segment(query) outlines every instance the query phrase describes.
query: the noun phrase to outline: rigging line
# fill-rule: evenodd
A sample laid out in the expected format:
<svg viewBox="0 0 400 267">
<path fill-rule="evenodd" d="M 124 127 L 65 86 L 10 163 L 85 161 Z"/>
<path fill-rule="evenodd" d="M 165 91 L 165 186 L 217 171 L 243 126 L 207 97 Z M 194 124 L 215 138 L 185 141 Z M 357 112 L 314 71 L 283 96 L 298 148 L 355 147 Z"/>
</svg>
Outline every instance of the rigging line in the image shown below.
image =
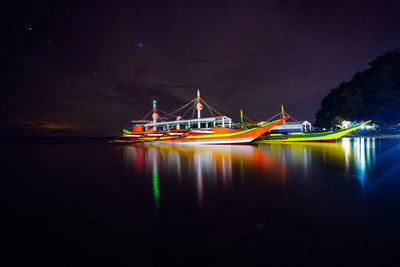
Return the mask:
<svg viewBox="0 0 400 267">
<path fill-rule="evenodd" d="M 174 114 L 180 111 L 192 103 L 197 99 L 195 98 L 183 106 L 171 112 L 171 114 Z"/>
<path fill-rule="evenodd" d="M 194 105 L 192 115 L 192 119 L 194 119 L 194 118 L 196 107 Z"/>
<path fill-rule="evenodd" d="M 276 115 L 276 113 L 274 112 L 271 112 L 267 113 L 263 113 L 266 115 L 272 115 L 270 114 Z M 280 114 L 281 114 L 281 113 L 280 112 Z"/>
<path fill-rule="evenodd" d="M 159 109 L 157 110 L 159 114 L 160 113 L 164 114 L 168 116 L 170 116 L 170 114 Z"/>
<path fill-rule="evenodd" d="M 193 108 L 196 109 L 197 101 L 196 102 L 197 99 L 194 100 L 196 101 L 193 101 L 191 106 L 188 107 L 188 108 L 190 111 L 192 107 Z"/>
<path fill-rule="evenodd" d="M 187 103 L 183 106 L 171 112 L 173 114 L 178 113 L 176 112 L 180 111 L 189 105 L 193 103 L 196 99 L 193 99 Z"/>
<path fill-rule="evenodd" d="M 180 115 L 182 119 L 183 118 L 184 118 L 189 111 L 191 111 L 191 107 L 187 108 L 187 109 L 185 112 L 183 109 L 180 111 L 184 112 L 183 115 Z M 175 114 L 176 117 L 180 116 L 177 114 Z"/>
<path fill-rule="evenodd" d="M 164 121 L 169 120 L 173 119 L 171 120 L 176 120 L 176 116 L 168 113 L 164 111 L 160 110 L 158 110 L 165 114 L 164 116 L 159 119 Z"/>
<path fill-rule="evenodd" d="M 153 109 L 152 109 L 142 118 L 142 120 L 146 120 L 144 119 L 146 118 L 152 113 Z"/>
<path fill-rule="evenodd" d="M 245 118 L 250 122 L 254 122 L 255 121 L 251 119 L 244 115 L 242 116 Z"/>
<path fill-rule="evenodd" d="M 166 116 L 162 116 L 164 117 L 160 117 L 158 120 L 158 122 L 162 122 L 170 120 L 170 118 Z"/>
<path fill-rule="evenodd" d="M 206 107 L 207 107 L 209 111 L 211 116 L 214 117 L 215 117 L 214 113 L 211 111 L 213 110 L 217 112 L 218 113 L 220 113 L 214 109 L 209 105 L 202 99 L 200 97 L 201 102 L 203 102 Z M 221 115 L 223 114 L 218 114 L 220 115 Z"/>
<path fill-rule="evenodd" d="M 224 116 L 224 115 L 216 110 L 210 106 L 211 109 L 215 111 L 218 115 Z"/>
<path fill-rule="evenodd" d="M 160 117 L 159 120 L 160 121 L 168 120 L 170 118 L 166 116 L 162 116 L 164 117 Z"/>
<path fill-rule="evenodd" d="M 184 117 L 191 109 L 192 108 L 188 108 L 186 112 L 182 115 L 182 118 L 184 118 Z"/>
<path fill-rule="evenodd" d="M 164 111 L 159 108 L 157 108 L 157 111 L 166 115 L 168 116 L 166 116 L 160 117 L 159 121 L 165 121 L 169 118 L 166 117 L 169 116 L 174 118 L 177 116 L 174 114 L 173 113 L 176 113 L 189 105 L 195 101 L 197 99 L 194 99 L 192 100 L 188 103 L 174 111 L 173 110 L 172 114 Z M 150 110 L 148 114 L 147 113 L 145 117 L 143 118 L 145 118 L 151 114 L 152 110 Z"/>
<path fill-rule="evenodd" d="M 169 117 L 175 118 L 175 116 L 168 113 L 160 109 L 158 109 L 156 110 L 160 113 L 166 114 L 158 119 L 160 120 L 158 121 L 163 121 L 168 120 L 168 116 Z"/>
<path fill-rule="evenodd" d="M 165 116 L 161 117 L 158 119 L 158 122 L 162 122 L 167 120 L 169 119 Z"/>
<path fill-rule="evenodd" d="M 160 118 L 159 121 L 166 121 L 168 120 L 168 116 L 167 118 L 168 115 L 170 118 L 174 118 L 175 120 L 176 116 L 177 115 L 171 114 L 160 109 L 156 109 L 161 113 L 163 113 L 167 115 Z M 184 107 L 185 107 L 194 102 L 195 99 L 191 101 L 185 105 L 186 106 L 180 108 L 181 111 Z M 174 111 L 175 112 L 179 111 L 179 109 Z M 188 110 L 190 110 L 189 108 Z"/>
<path fill-rule="evenodd" d="M 214 111 L 219 115 L 223 115 L 223 114 L 216 110 L 205 102 L 201 97 L 200 99 L 201 101 L 210 108 Z"/>
<path fill-rule="evenodd" d="M 280 113 L 279 113 L 274 116 L 268 119 L 267 121 L 269 121 L 278 116 L 282 114 Z"/>
<path fill-rule="evenodd" d="M 215 117 L 212 111 L 208 105 L 206 105 L 212 117 Z"/>
<path fill-rule="evenodd" d="M 206 105 L 212 107 L 209 105 L 200 97 L 200 102 L 204 103 Z"/>
<path fill-rule="evenodd" d="M 163 113 L 169 116 L 174 117 L 176 116 L 172 114 L 171 114 L 160 109 L 158 109 L 158 111 Z"/>
<path fill-rule="evenodd" d="M 293 121 L 297 121 L 297 120 L 287 113 L 284 113 L 289 116 L 289 118 L 293 120 Z"/>
</svg>

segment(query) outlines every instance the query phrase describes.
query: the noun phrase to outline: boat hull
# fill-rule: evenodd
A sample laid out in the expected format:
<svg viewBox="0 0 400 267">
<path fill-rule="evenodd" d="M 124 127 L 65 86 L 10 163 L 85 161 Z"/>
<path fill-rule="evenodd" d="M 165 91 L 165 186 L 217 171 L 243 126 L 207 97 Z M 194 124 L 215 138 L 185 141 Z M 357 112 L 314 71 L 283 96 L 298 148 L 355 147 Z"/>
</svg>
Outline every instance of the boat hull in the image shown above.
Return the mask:
<svg viewBox="0 0 400 267">
<path fill-rule="evenodd" d="M 252 143 L 256 144 L 276 142 L 331 142 L 338 139 L 364 125 L 371 121 L 367 121 L 350 127 L 345 129 L 337 130 L 339 131 L 318 132 L 292 133 L 287 135 L 283 134 L 272 134 L 264 139 L 256 140 Z"/>
<path fill-rule="evenodd" d="M 255 139 L 253 138 L 242 138 L 238 139 L 229 139 L 231 140 L 226 139 L 222 139 L 222 140 L 218 139 L 198 140 L 185 140 L 157 141 L 153 141 L 145 142 L 143 143 L 150 144 L 154 144 L 161 145 L 159 144 L 174 145 L 245 145 L 249 143 Z"/>
</svg>

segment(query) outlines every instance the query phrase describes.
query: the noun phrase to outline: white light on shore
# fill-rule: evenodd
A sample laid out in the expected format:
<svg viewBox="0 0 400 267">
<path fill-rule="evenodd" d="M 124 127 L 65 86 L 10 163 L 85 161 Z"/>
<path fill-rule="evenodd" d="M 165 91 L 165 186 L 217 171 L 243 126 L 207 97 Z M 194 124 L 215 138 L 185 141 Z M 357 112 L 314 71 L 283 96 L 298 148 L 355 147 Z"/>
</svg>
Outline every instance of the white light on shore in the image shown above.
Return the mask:
<svg viewBox="0 0 400 267">
<path fill-rule="evenodd" d="M 350 126 L 351 122 L 349 121 L 344 120 L 343 122 L 342 120 L 342 130 L 344 128 L 348 128 Z"/>
</svg>

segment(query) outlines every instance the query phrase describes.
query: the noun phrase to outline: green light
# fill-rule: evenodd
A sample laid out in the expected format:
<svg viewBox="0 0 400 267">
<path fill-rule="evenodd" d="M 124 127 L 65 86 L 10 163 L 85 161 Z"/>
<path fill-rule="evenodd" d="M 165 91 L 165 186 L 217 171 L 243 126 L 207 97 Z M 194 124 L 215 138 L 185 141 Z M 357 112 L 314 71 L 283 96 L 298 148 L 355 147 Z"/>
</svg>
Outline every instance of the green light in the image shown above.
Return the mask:
<svg viewBox="0 0 400 267">
<path fill-rule="evenodd" d="M 158 102 L 156 100 L 152 100 L 154 104 L 155 103 Z"/>
<path fill-rule="evenodd" d="M 157 213 L 160 208 L 160 204 L 159 200 L 160 196 L 159 187 L 158 178 L 158 174 L 156 166 L 154 166 L 153 169 L 153 178 L 152 182 L 153 190 L 153 195 Z"/>
</svg>

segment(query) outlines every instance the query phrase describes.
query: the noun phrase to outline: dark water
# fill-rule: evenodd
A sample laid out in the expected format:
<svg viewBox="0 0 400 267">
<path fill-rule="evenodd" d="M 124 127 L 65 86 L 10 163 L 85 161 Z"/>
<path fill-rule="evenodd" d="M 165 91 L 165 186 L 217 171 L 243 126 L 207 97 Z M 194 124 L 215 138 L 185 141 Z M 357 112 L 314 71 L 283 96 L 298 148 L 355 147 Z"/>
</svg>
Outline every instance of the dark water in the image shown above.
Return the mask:
<svg viewBox="0 0 400 267">
<path fill-rule="evenodd" d="M 57 266 L 224 266 L 242 265 L 249 266 L 305 265 L 332 266 L 345 265 L 399 266 L 400 236 L 400 139 L 359 139 L 344 139 L 337 143 L 307 144 L 268 144 L 260 146 L 211 146 L 197 147 L 175 146 L 137 146 L 109 145 L 103 140 L 38 141 L 2 144 L 2 184 L 4 235 L 3 242 L 6 246 L 2 260 L 8 266 L 34 265 Z"/>
</svg>

